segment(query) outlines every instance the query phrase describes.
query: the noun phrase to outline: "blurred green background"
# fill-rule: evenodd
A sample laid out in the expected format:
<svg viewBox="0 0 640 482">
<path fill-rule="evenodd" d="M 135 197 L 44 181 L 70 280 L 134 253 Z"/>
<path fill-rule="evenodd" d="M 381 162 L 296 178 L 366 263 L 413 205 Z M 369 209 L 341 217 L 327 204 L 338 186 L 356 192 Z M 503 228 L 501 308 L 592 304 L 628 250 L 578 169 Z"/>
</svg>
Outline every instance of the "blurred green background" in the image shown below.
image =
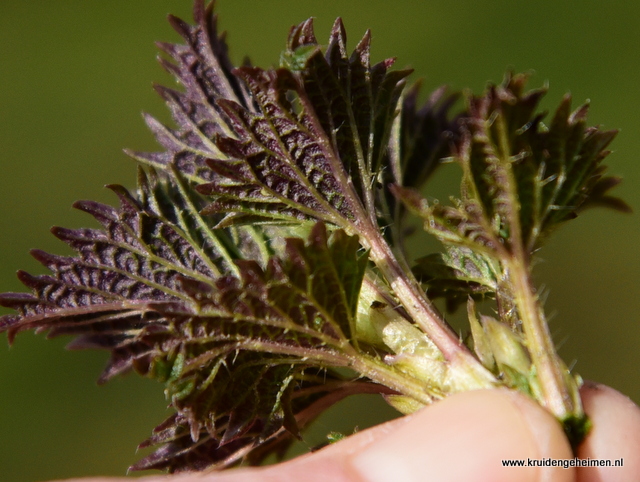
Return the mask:
<svg viewBox="0 0 640 482">
<path fill-rule="evenodd" d="M 22 291 L 14 273 L 20 268 L 39 274 L 42 270 L 27 252 L 36 247 L 58 253 L 69 252 L 47 232 L 51 225 L 78 227 L 92 223 L 69 206 L 78 198 L 115 202 L 102 186 L 108 183 L 134 184 L 134 163 L 122 154 L 121 148 L 154 149 L 155 144 L 139 116 L 143 110 L 168 120 L 162 104 L 150 87 L 151 81 L 173 83 L 156 64 L 154 40 L 176 40 L 164 17 L 169 12 L 191 19 L 189 0 L 112 0 L 105 2 L 29 0 L 0 2 L 0 291 Z M 238 63 L 246 55 L 263 68 L 276 62 L 290 26 L 315 15 L 318 39 L 326 39 L 335 16 L 344 17 L 352 48 L 366 28 L 372 28 L 374 61 L 397 55 L 399 68 L 410 64 L 429 90 L 442 84 L 481 91 L 488 81 L 500 82 L 506 68 L 533 72 L 532 88 L 549 81 L 550 92 L 544 106 L 551 109 L 566 91 L 572 92 L 577 103 L 592 98 L 591 123 L 622 129 L 609 160 L 611 171 L 626 178 L 617 192 L 637 210 L 640 204 L 640 169 L 636 154 L 640 151 L 639 87 L 640 3 L 585 0 L 578 2 L 493 0 L 427 1 L 339 0 L 218 0 L 221 27 L 228 31 L 232 58 Z M 134 447 L 167 415 L 160 385 L 130 375 L 98 388 L 94 381 L 106 361 L 106 353 L 64 352 L 65 340 L 45 341 L 43 336 L 22 334 L 11 349 L 0 339 L 0 480 L 11 482 L 30 481 L 94 474 L 122 475 L 137 458 Z M 536 276 L 549 292 L 546 308 L 554 315 L 551 328 L 565 360 L 586 378 L 608 383 L 640 402 L 637 368 L 640 364 L 640 224 L 637 217 L 592 210 L 560 231 L 542 251 Z M 368 399 L 348 403 L 340 421 L 323 420 L 308 445 L 330 430 L 348 430 L 355 423 L 362 428 L 392 413 Z M 446 193 L 454 173 L 442 172 L 432 193 Z"/>
</svg>

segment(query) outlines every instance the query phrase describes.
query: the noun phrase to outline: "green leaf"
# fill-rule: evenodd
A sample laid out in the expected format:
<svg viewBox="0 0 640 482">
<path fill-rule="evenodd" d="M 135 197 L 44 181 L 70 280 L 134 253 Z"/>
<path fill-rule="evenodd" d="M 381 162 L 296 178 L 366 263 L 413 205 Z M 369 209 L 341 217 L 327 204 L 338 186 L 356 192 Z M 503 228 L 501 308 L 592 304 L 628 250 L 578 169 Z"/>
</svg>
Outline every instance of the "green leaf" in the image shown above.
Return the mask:
<svg viewBox="0 0 640 482">
<path fill-rule="evenodd" d="M 626 211 L 630 210 L 624 202 L 609 195 L 609 190 L 620 182 L 618 178 L 604 176 L 605 167 L 601 163 L 610 152 L 605 149 L 617 133 L 586 126 L 587 105 L 571 113 L 569 96 L 565 96 L 548 127 L 542 123 L 543 115 L 535 112 L 545 90 L 524 91 L 527 77 L 523 75 L 508 75 L 502 85 L 489 87 L 483 96 L 469 98 L 469 112 L 458 121 L 463 125 L 455 155 L 463 170 L 461 197 L 451 207 L 438 204 L 428 205 L 417 194 L 398 187 L 394 191 L 408 207 L 425 219 L 425 229 L 446 243 L 469 247 L 500 258 L 510 254 L 528 257 L 539 247 L 545 236 L 559 224 L 576 216 L 578 212 L 588 206 L 603 205 Z"/>
<path fill-rule="evenodd" d="M 356 239 L 336 230 L 330 237 L 320 222 L 311 231 L 307 244 L 297 238 L 287 239 L 282 257 L 271 256 L 262 268 L 258 261 L 241 259 L 255 250 L 243 229 L 210 230 L 195 207 L 204 203 L 196 193 L 184 198 L 179 173 L 172 182 L 140 172 L 138 197 L 121 187 L 111 186 L 122 202 L 119 209 L 91 202 L 78 202 L 76 207 L 92 214 L 103 226 L 103 230 L 54 228 L 54 233 L 78 251 L 79 257 L 59 257 L 38 251 L 33 254 L 54 273 L 43 276 L 20 275 L 21 279 L 35 294 L 0 294 L 0 304 L 16 309 L 20 314 L 2 317 L 0 328 L 12 336 L 26 329 L 48 331 L 49 336 L 76 335 L 71 348 L 101 348 L 111 351 L 111 359 L 100 379 L 101 383 L 130 368 L 166 383 L 166 394 L 177 413 L 159 428 L 149 443 L 171 442 L 136 466 L 140 468 L 161 467 L 171 470 L 236 463 L 264 442 L 299 432 L 298 419 L 303 426 L 327 404 L 311 408 L 319 399 L 338 400 L 330 384 L 320 387 L 325 381 L 339 382 L 335 389 L 341 394 L 390 390 L 331 374 L 309 378 L 309 374 L 334 366 L 349 367 L 358 356 L 352 342 L 359 291 L 369 257 Z M 200 453 L 204 444 L 210 452 Z M 234 238 L 239 242 L 229 251 Z"/>
<path fill-rule="evenodd" d="M 470 300 L 467 308 L 472 331 L 472 337 L 475 351 L 486 367 L 491 370 L 496 372 L 505 385 L 531 396 L 539 395 L 540 388 L 536 379 L 536 375 L 527 350 L 521 336 L 513 332 L 506 324 L 488 316 L 480 315 L 480 321 L 476 316 L 474 302 Z"/>
<path fill-rule="evenodd" d="M 195 0 L 194 17 L 196 25 L 192 26 L 173 16 L 169 17 L 171 25 L 185 40 L 185 44 L 158 43 L 159 48 L 174 60 L 160 59 L 160 64 L 184 86 L 183 92 L 160 86 L 155 87 L 168 106 L 178 127 L 173 129 L 163 125 L 148 114 L 144 118 L 164 151 L 153 153 L 126 151 L 135 159 L 156 169 L 167 170 L 172 165 L 190 181 L 198 183 L 211 181 L 214 176 L 206 163 L 207 159 L 222 156 L 213 140 L 216 135 L 236 136 L 222 108 L 216 103 L 219 98 L 233 100 L 248 108 L 252 108 L 253 103 L 245 86 L 232 72 L 234 68 L 227 54 L 227 47 L 223 36 L 217 34 L 217 19 L 213 12 L 213 1 L 205 8 L 203 0 Z"/>
<path fill-rule="evenodd" d="M 231 99 L 219 99 L 215 102 L 224 112 L 226 121 L 234 135 L 217 134 L 216 147 L 221 154 L 206 161 L 213 173 L 211 180 L 198 188 L 201 193 L 215 198 L 205 212 L 229 214 L 222 225 L 261 218 L 265 221 L 281 222 L 307 220 L 320 220 L 358 233 L 362 223 L 374 222 L 381 195 L 374 193 L 386 189 L 382 184 L 374 184 L 377 175 L 385 170 L 388 163 L 387 147 L 407 71 L 389 71 L 392 61 L 388 60 L 372 66 L 370 62 L 370 34 L 365 35 L 350 57 L 346 52 L 346 33 L 340 19 L 333 27 L 326 54 L 317 43 L 310 20 L 292 30 L 281 60 L 292 69 L 263 70 L 251 67 L 238 68 L 232 73 L 248 87 L 252 101 L 248 106 Z"/>
<path fill-rule="evenodd" d="M 316 387 L 314 396 L 305 403 L 298 399 L 310 388 L 308 372 L 332 366 L 349 367 L 357 354 L 350 343 L 350 335 L 355 315 L 357 295 L 366 264 L 366 253 L 358 254 L 359 244 L 339 231 L 328 240 L 323 224 L 316 224 L 306 245 L 298 239 L 288 239 L 285 259 L 272 258 L 264 270 L 252 261 L 239 262 L 240 279 L 230 276 L 219 279 L 214 290 L 200 283 L 189 282 L 184 284 L 197 306 L 179 303 L 149 306 L 150 311 L 158 310 L 171 322 L 173 351 L 179 351 L 181 357 L 180 367 L 168 381 L 167 392 L 180 417 L 170 419 L 172 438 L 154 437 L 147 443 L 171 442 L 133 468 L 156 468 L 179 469 L 186 453 L 200 454 L 200 444 L 207 444 L 209 452 L 205 458 L 207 464 L 221 466 L 236 462 L 262 443 L 286 435 L 283 429 L 297 435 L 299 414 L 292 407 L 302 411 L 322 393 L 331 393 L 331 381 L 340 380 L 343 390 L 349 381 L 336 375 L 314 378 L 316 386 L 328 381 L 327 387 Z M 349 388 L 353 391 L 376 391 L 364 382 Z M 194 445 L 187 444 L 187 432 Z M 160 357 L 163 368 L 167 361 Z"/>
<path fill-rule="evenodd" d="M 103 381 L 148 359 L 155 348 L 138 343 L 147 331 L 162 330 L 167 321 L 157 314 L 144 311 L 148 303 L 172 303 L 191 299 L 182 286 L 186 279 L 212 287 L 219 276 L 235 271 L 235 258 L 242 255 L 240 246 L 231 251 L 225 248 L 232 243 L 228 233 L 220 231 L 214 233 L 206 229 L 193 204 L 197 199 L 186 200 L 179 189 L 154 176 L 150 179 L 141 171 L 139 197 L 134 196 L 120 186 L 109 186 L 120 198 L 120 209 L 89 201 L 77 202 L 75 207 L 90 214 L 103 226 L 103 230 L 53 228 L 52 232 L 79 253 L 78 257 L 55 256 L 38 250 L 32 252 L 34 257 L 52 271 L 51 275 L 34 276 L 22 271 L 18 276 L 26 286 L 34 290 L 34 295 L 11 293 L 0 295 L 0 304 L 18 310 L 19 314 L 2 317 L 1 328 L 9 333 L 10 340 L 19 332 L 28 329 L 49 330 L 50 336 L 62 334 L 82 334 L 73 342 L 74 347 L 100 346 L 112 350 L 112 357 L 102 377 Z"/>
<path fill-rule="evenodd" d="M 490 222 L 484 217 L 482 208 L 479 202 L 473 199 L 467 199 L 466 202 L 452 198 L 453 207 L 436 202 L 430 205 L 426 199 L 415 189 L 405 188 L 394 184 L 390 188 L 392 193 L 413 213 L 424 219 L 424 230 L 431 233 L 447 246 L 451 245 L 465 247 L 487 256 L 494 257 L 496 252 L 500 252 L 502 249 L 499 237 L 494 233 Z"/>
<path fill-rule="evenodd" d="M 474 252 L 468 248 L 463 247 L 449 246 L 445 253 L 435 253 L 418 259 L 413 270 L 418 280 L 427 286 L 427 293 L 431 299 L 442 297 L 446 299 L 448 311 L 454 311 L 462 303 L 466 303 L 469 296 L 478 299 L 488 296 L 494 296 L 498 289 L 499 271 L 490 258 Z"/>
<path fill-rule="evenodd" d="M 244 68 L 237 71 L 250 87 L 263 112 L 259 114 L 252 113 L 236 103 L 228 101 L 219 102 L 233 123 L 234 128 L 239 134 L 240 140 L 229 138 L 219 138 L 217 144 L 230 161 L 222 159 L 208 160 L 210 166 L 219 177 L 211 182 L 197 187 L 201 193 L 217 199 L 205 209 L 207 213 L 239 212 L 279 220 L 291 220 L 318 219 L 338 225 L 346 225 L 345 220 L 354 220 L 354 201 L 349 199 L 345 187 L 341 184 L 342 168 L 338 163 L 335 152 L 329 149 L 324 134 L 304 125 L 312 121 L 307 119 L 301 121 L 288 107 L 282 105 L 285 94 L 298 86 L 288 71 L 266 71 L 256 68 Z"/>
<path fill-rule="evenodd" d="M 534 112 L 545 90 L 523 91 L 528 77 L 521 75 L 507 77 L 501 86 L 492 87 L 481 97 L 471 99 L 467 133 L 460 146 L 459 156 L 465 175 L 463 190 L 463 202 L 470 198 L 480 201 L 486 223 L 492 225 L 493 234 L 502 239 L 512 250 L 519 249 L 513 245 L 521 242 L 523 251 L 530 254 L 537 249 L 544 237 L 560 223 L 576 216 L 577 212 L 590 204 L 608 204 L 626 211 L 626 205 L 609 197 L 601 202 L 606 192 L 617 183 L 617 179 L 603 177 L 604 167 L 600 164 L 609 153 L 606 149 L 617 132 L 586 126 L 587 105 L 571 112 L 569 96 L 565 96 L 547 128 L 542 122 L 543 115 Z"/>
<path fill-rule="evenodd" d="M 350 395 L 368 393 L 388 393 L 383 386 L 364 381 L 351 381 L 330 370 L 315 370 L 307 368 L 304 372 L 282 365 L 271 368 L 253 365 L 246 355 L 240 355 L 245 363 L 238 360 L 239 367 L 224 368 L 230 373 L 215 381 L 225 388 L 213 401 L 232 406 L 234 411 L 233 418 L 226 416 L 208 421 L 208 428 L 200 430 L 197 443 L 193 442 L 188 416 L 179 413 L 168 419 L 154 431 L 153 436 L 141 444 L 141 448 L 156 445 L 164 446 L 135 464 L 130 470 L 160 469 L 174 472 L 219 469 L 233 465 L 243 458 L 248 465 L 260 465 L 268 455 L 274 454 L 280 459 L 296 437 L 296 432 L 289 431 L 304 427 L 329 407 Z M 216 424 L 223 426 L 229 423 L 234 427 L 234 436 L 223 444 L 219 434 L 209 434 Z M 242 386 L 226 383 L 232 376 L 247 383 Z M 209 406 L 208 393 L 203 393 L 197 404 Z M 251 420 L 249 424 L 236 424 L 242 420 Z M 266 418 L 272 421 L 266 426 L 262 425 Z"/>
</svg>

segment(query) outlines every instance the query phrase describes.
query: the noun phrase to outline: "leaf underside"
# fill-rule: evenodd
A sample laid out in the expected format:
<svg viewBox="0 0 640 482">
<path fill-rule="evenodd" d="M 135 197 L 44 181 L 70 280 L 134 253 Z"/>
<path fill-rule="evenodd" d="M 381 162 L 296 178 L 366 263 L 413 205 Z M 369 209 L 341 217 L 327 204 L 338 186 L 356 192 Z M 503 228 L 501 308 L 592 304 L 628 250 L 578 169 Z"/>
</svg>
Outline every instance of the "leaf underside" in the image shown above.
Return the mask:
<svg viewBox="0 0 640 482">
<path fill-rule="evenodd" d="M 258 463 L 251 450 L 266 442 L 285 447 L 306 423 L 332 403 L 352 393 L 377 393 L 389 390 L 365 381 L 354 381 L 331 371 L 331 367 L 348 367 L 356 353 L 350 342 L 358 296 L 368 259 L 355 238 L 336 230 L 329 236 L 322 222 L 315 225 L 306 244 L 299 238 L 286 239 L 282 256 L 271 256 L 263 267 L 256 260 L 243 259 L 243 244 L 236 245 L 237 253 L 224 252 L 224 244 L 231 244 L 235 228 L 215 231 L 215 243 L 198 230 L 194 212 L 185 215 L 186 202 L 167 182 L 140 174 L 140 192 L 136 198 L 119 186 L 112 187 L 122 201 L 119 209 L 92 202 L 80 202 L 75 206 L 93 215 L 103 225 L 103 230 L 54 228 L 53 233 L 78 252 L 78 257 L 60 257 L 34 250 L 34 256 L 53 272 L 49 275 L 35 276 L 20 272 L 20 279 L 35 294 L 9 293 L 0 296 L 1 305 L 17 309 L 19 314 L 2 317 L 1 322 L 11 341 L 17 332 L 29 329 L 48 332 L 49 336 L 74 335 L 70 349 L 100 348 L 110 350 L 111 358 L 99 382 L 131 369 L 166 383 L 166 394 L 177 413 L 161 425 L 144 445 L 164 443 L 162 448 L 133 467 L 179 471 L 234 463 L 245 456 Z"/>
</svg>

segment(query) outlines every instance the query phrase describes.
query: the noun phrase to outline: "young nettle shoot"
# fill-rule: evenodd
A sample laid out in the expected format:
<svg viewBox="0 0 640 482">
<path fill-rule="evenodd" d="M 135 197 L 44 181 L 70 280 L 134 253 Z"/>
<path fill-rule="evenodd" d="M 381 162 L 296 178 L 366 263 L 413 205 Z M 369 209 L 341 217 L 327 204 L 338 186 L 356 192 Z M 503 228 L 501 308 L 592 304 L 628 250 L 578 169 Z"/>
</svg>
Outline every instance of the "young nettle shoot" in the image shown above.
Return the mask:
<svg viewBox="0 0 640 482">
<path fill-rule="evenodd" d="M 553 114 L 545 115 L 537 107 L 546 89 L 526 90 L 527 76 L 507 74 L 502 85 L 490 85 L 481 96 L 466 95 L 463 104 L 440 88 L 418 107 L 418 87 L 405 87 L 410 70 L 393 70 L 393 59 L 371 64 L 369 32 L 349 51 L 344 26 L 338 18 L 325 44 L 317 42 L 311 20 L 292 28 L 277 68 L 233 67 L 211 7 L 195 1 L 195 27 L 171 16 L 171 23 L 184 39 L 184 44 L 158 44 L 166 56 L 160 63 L 182 83 L 182 90 L 155 87 L 172 112 L 176 126 L 167 127 L 148 115 L 146 121 L 163 149 L 153 153 L 128 152 L 139 164 L 136 190 L 109 185 L 120 201 L 117 208 L 86 200 L 74 204 L 100 222 L 102 229 L 53 229 L 53 233 L 77 252 L 75 257 L 58 256 L 35 250 L 32 255 L 51 271 L 45 275 L 17 274 L 30 293 L 1 294 L 0 304 L 18 311 L 0 318 L 0 328 L 12 342 L 17 333 L 28 330 L 75 337 L 68 347 L 105 349 L 112 354 L 99 383 L 130 370 L 161 381 L 174 412 L 141 446 L 158 445 L 158 449 L 131 468 L 180 472 L 260 463 L 270 454 L 283 454 L 305 427 L 330 406 L 352 394 L 379 394 L 400 411 L 407 414 L 456 392 L 505 386 L 534 398 L 563 424 L 570 441 L 576 446 L 589 429 L 578 392 L 581 381 L 557 355 L 531 273 L 535 254 L 549 233 L 586 208 L 601 205 L 627 212 L 628 205 L 608 193 L 621 180 L 606 174 L 602 163 L 616 132 L 587 126 L 587 104 L 574 110 L 567 95 Z M 444 159 L 458 164 L 462 174 L 460 193 L 443 203 L 426 202 L 423 187 Z M 405 253 L 409 217 L 413 216 L 442 243 L 442 251 L 413 259 Z M 469 323 L 467 334 L 455 333 L 431 300 L 443 297 L 450 311 L 465 305 Z"/>
</svg>

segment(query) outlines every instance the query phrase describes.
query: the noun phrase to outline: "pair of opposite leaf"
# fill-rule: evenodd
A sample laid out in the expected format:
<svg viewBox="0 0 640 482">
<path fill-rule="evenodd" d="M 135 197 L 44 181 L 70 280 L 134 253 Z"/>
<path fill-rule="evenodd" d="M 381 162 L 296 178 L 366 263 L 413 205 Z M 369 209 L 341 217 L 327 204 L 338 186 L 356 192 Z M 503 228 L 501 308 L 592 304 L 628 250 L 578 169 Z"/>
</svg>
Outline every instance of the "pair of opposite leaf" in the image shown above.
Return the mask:
<svg viewBox="0 0 640 482">
<path fill-rule="evenodd" d="M 604 176 L 601 162 L 615 133 L 585 126 L 586 105 L 572 113 L 566 96 L 547 127 L 536 107 L 545 90 L 525 92 L 526 76 L 510 76 L 480 97 L 469 97 L 466 111 L 450 115 L 456 98 L 438 89 L 421 108 L 417 107 L 418 88 L 404 91 L 408 70 L 391 71 L 392 59 L 370 65 L 368 32 L 349 56 L 342 22 L 336 21 L 324 52 L 317 43 L 310 20 L 292 29 L 279 68 L 266 70 L 248 66 L 233 69 L 211 7 L 197 0 L 193 27 L 172 16 L 169 20 L 187 43 L 158 45 L 173 60 L 160 63 L 182 83 L 184 91 L 158 87 L 178 126 L 172 129 L 147 116 L 147 122 L 164 151 L 156 153 L 129 153 L 141 163 L 136 194 L 120 186 L 109 186 L 121 200 L 118 209 L 89 201 L 75 203 L 101 223 L 102 229 L 52 229 L 79 254 L 70 258 L 32 251 L 52 274 L 35 276 L 20 271 L 19 278 L 34 294 L 3 293 L 0 303 L 19 312 L 0 318 L 0 330 L 13 336 L 30 328 L 52 336 L 75 335 L 70 348 L 104 348 L 112 354 L 99 382 L 131 370 L 162 381 L 175 414 L 160 425 L 143 445 L 161 445 L 132 469 L 164 468 L 172 472 L 261 462 L 270 452 L 282 455 L 301 429 L 327 408 L 348 395 L 377 392 L 406 412 L 459 390 L 503 384 L 522 390 L 546 404 L 545 386 L 539 379 L 537 361 L 529 352 L 524 309 L 540 310 L 532 286 L 513 283 L 515 276 L 529 276 L 531 255 L 549 231 L 587 206 L 601 204 L 627 211 L 627 205 L 607 194 L 620 180 Z M 417 192 L 444 157 L 457 159 L 463 171 L 462 194 L 449 205 L 427 203 Z M 403 252 L 405 210 L 423 217 L 425 230 L 442 240 L 446 251 L 416 260 L 412 269 Z M 468 301 L 474 351 L 464 346 L 425 296 L 425 288 L 431 297 L 444 297 L 451 308 Z M 496 298 L 499 321 L 476 313 L 472 299 Z M 553 358 L 572 398 L 577 384 L 549 347 Z M 580 400 L 575 400 L 556 416 L 581 416 Z M 522 289 L 529 289 L 534 306 L 522 305 Z"/>
</svg>

